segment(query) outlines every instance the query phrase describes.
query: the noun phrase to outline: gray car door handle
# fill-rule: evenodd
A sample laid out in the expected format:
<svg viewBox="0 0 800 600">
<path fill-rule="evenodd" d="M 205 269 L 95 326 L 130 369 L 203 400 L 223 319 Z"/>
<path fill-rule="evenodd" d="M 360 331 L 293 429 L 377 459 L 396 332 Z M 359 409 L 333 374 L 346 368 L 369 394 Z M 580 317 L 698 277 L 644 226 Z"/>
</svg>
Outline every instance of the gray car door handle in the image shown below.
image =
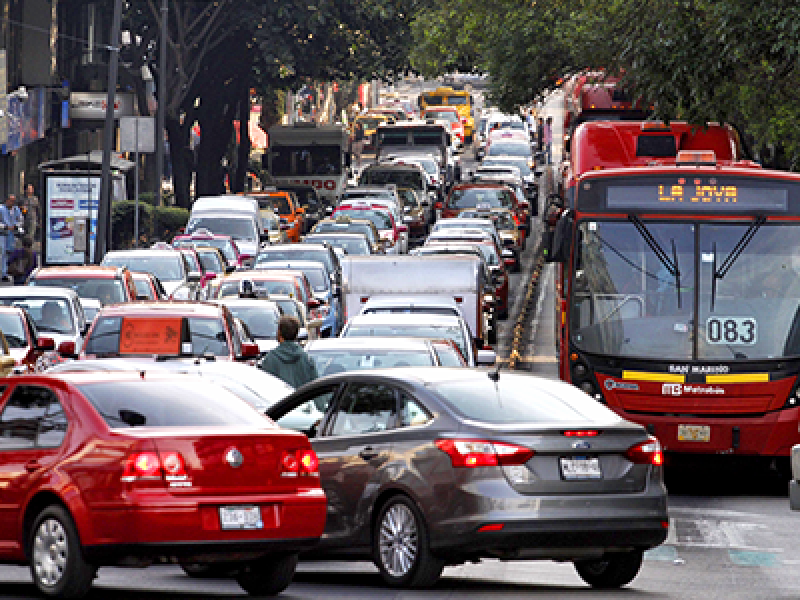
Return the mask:
<svg viewBox="0 0 800 600">
<path fill-rule="evenodd" d="M 373 448 L 368 446 L 363 449 L 359 452 L 359 456 L 363 459 L 367 461 L 372 459 L 378 456 L 379 452 Z"/>
</svg>

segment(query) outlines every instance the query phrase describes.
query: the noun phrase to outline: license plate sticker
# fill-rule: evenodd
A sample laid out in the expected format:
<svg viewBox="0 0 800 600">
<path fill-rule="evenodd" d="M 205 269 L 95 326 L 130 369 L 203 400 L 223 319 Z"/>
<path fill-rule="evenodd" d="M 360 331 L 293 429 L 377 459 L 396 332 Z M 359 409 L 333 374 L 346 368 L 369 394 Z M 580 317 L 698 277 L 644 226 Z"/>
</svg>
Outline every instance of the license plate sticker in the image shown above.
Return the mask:
<svg viewBox="0 0 800 600">
<path fill-rule="evenodd" d="M 264 525 L 261 514 L 260 507 L 252 505 L 245 505 L 243 506 L 223 506 L 219 507 L 220 523 L 222 530 L 244 530 L 263 529 Z"/>
<path fill-rule="evenodd" d="M 602 479 L 602 471 L 600 465 L 599 458 L 593 457 L 576 456 L 568 458 L 560 457 L 560 463 L 562 475 L 565 480 Z"/>
<path fill-rule="evenodd" d="M 710 442 L 711 427 L 706 425 L 678 425 L 678 441 L 699 442 Z"/>
</svg>

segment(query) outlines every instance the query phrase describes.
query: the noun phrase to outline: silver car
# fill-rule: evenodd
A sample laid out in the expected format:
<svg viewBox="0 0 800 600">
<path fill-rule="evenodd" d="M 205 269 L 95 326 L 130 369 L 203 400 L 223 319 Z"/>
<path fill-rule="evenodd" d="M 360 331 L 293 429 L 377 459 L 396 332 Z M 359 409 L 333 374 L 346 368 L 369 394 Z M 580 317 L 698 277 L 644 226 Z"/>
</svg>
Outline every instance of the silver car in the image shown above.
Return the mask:
<svg viewBox="0 0 800 600">
<path fill-rule="evenodd" d="M 372 559 L 389 586 L 420 587 L 434 584 L 444 567 L 487 558 L 506 560 L 547 559 L 573 562 L 579 575 L 590 585 L 601 588 L 623 587 L 637 576 L 645 550 L 665 542 L 668 527 L 667 496 L 663 480 L 663 456 L 659 443 L 641 426 L 628 422 L 570 384 L 527 375 L 444 368 L 410 368 L 357 371 L 328 376 L 306 385 L 266 411 L 280 425 L 289 426 L 298 413 L 312 409 L 323 416 L 305 430 L 318 457 L 321 482 L 329 501 L 325 532 L 314 557 Z"/>
</svg>

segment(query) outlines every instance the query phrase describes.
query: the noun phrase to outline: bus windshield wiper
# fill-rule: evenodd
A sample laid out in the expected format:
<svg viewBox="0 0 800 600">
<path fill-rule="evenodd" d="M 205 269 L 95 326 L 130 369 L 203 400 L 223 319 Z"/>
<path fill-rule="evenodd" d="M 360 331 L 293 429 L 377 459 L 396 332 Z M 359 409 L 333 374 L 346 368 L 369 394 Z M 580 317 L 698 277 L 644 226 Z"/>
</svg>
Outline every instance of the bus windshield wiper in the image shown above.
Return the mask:
<svg viewBox="0 0 800 600">
<path fill-rule="evenodd" d="M 629 215 L 628 218 L 636 228 L 644 240 L 662 264 L 675 279 L 675 283 L 677 292 L 678 308 L 681 308 L 680 272 L 678 267 L 677 254 L 674 239 L 671 240 L 674 262 L 670 258 L 641 220 L 637 215 Z"/>
<path fill-rule="evenodd" d="M 716 295 L 716 281 L 725 277 L 730 270 L 737 259 L 741 255 L 760 228 L 766 221 L 766 217 L 760 215 L 748 228 L 718 269 L 717 266 L 717 259 L 716 242 L 714 242 L 713 247 L 712 280 L 711 297 L 711 312 L 714 311 Z"/>
</svg>

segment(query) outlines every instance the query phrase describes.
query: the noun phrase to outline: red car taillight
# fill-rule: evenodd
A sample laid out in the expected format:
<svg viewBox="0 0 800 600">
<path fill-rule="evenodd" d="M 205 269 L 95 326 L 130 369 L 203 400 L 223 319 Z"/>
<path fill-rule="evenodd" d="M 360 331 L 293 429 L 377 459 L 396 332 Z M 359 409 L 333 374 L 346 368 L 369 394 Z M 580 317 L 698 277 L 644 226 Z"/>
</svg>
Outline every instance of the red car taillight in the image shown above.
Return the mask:
<svg viewBox="0 0 800 600">
<path fill-rule="evenodd" d="M 161 457 L 155 452 L 140 452 L 130 455 L 126 462 L 121 481 L 130 482 L 148 480 L 152 481 L 186 476 L 186 471 L 184 459 L 178 452 L 168 452 Z"/>
<path fill-rule="evenodd" d="M 438 448 L 449 456 L 453 467 L 469 468 L 504 465 L 523 465 L 533 456 L 534 451 L 523 446 L 502 442 L 495 442 L 480 440 L 438 439 L 435 443 Z"/>
<path fill-rule="evenodd" d="M 657 466 L 662 466 L 664 461 L 662 449 L 657 439 L 651 437 L 645 441 L 635 445 L 628 449 L 625 455 L 628 460 L 636 464 L 649 464 Z"/>
<path fill-rule="evenodd" d="M 281 477 L 287 477 L 310 476 L 318 476 L 319 461 L 315 452 L 311 449 L 294 450 L 284 451 L 281 460 Z"/>
</svg>

